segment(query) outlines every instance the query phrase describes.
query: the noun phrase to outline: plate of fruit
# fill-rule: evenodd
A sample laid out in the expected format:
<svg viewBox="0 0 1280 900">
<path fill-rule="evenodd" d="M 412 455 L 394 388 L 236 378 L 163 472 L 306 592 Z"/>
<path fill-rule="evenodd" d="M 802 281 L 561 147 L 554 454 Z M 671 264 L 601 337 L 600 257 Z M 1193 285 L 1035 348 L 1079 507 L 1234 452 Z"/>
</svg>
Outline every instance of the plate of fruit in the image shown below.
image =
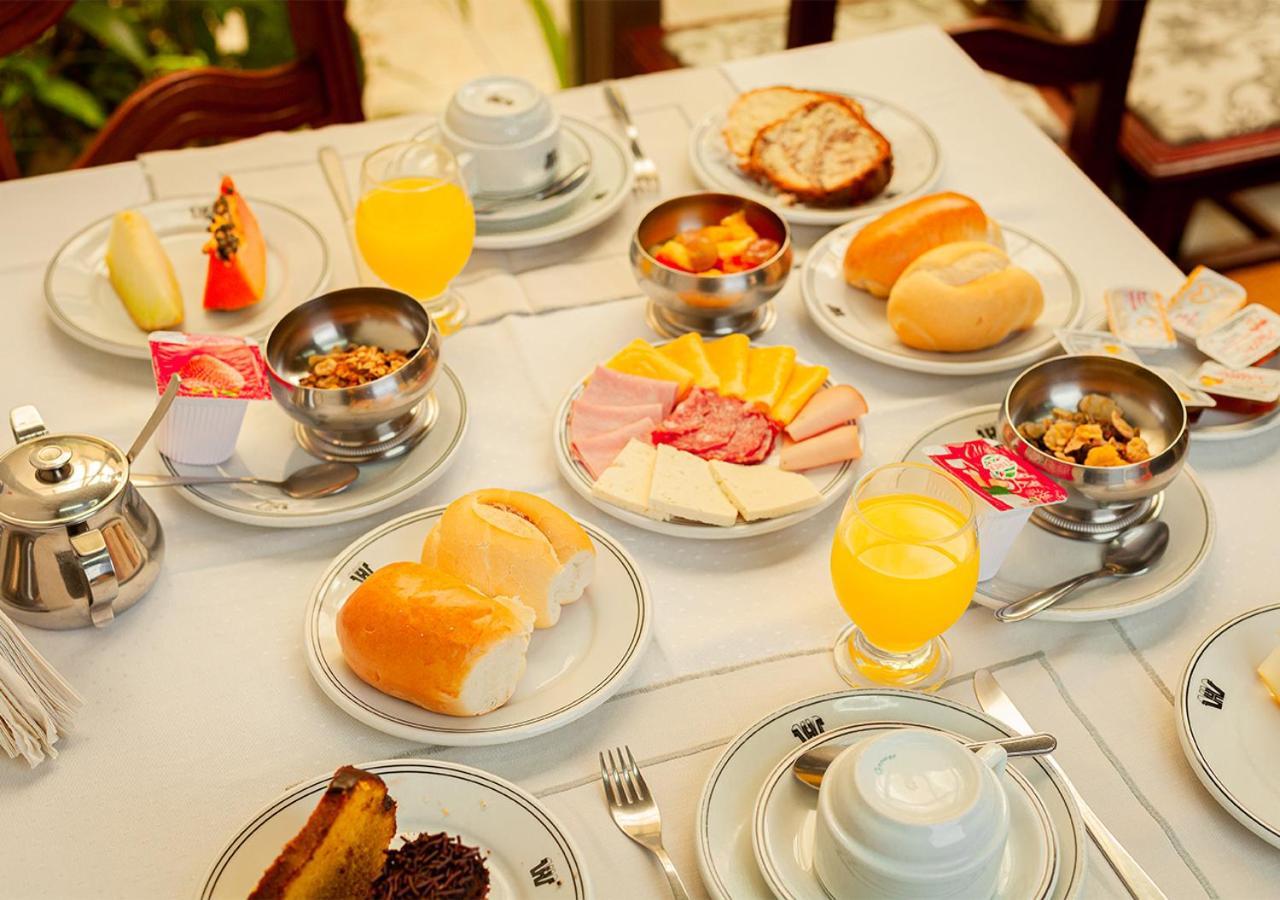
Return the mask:
<svg viewBox="0 0 1280 900">
<path fill-rule="evenodd" d="M 124 357 L 149 358 L 148 333 L 167 330 L 260 337 L 296 304 L 322 291 L 330 276 L 330 251 L 320 232 L 298 214 L 262 199 L 246 199 L 225 176 L 215 196 L 183 197 L 149 203 L 94 222 L 70 238 L 56 254 L 45 276 L 45 297 L 55 323 L 70 336 L 91 347 Z"/>
<path fill-rule="evenodd" d="M 555 455 L 562 475 L 582 497 L 616 518 L 657 533 L 702 539 L 732 539 L 776 531 L 809 518 L 848 494 L 861 455 L 866 401 L 854 386 L 831 384 L 827 367 L 798 361 L 794 347 L 754 345 L 741 333 L 707 341 L 694 332 L 657 346 L 638 339 L 623 347 L 569 390 L 555 415 Z"/>
</svg>

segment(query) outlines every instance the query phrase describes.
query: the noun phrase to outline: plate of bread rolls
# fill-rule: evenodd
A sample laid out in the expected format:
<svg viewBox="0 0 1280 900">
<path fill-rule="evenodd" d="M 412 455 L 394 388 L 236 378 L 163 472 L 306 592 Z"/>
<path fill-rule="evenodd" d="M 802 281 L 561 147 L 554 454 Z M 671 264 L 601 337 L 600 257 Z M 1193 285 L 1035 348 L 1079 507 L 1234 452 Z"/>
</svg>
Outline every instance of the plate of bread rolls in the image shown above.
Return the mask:
<svg viewBox="0 0 1280 900">
<path fill-rule="evenodd" d="M 689 155 L 694 174 L 703 185 L 772 204 L 787 221 L 798 224 L 837 225 L 868 209 L 882 208 L 930 189 L 941 173 L 940 143 L 923 121 L 890 102 L 870 96 L 773 85 L 743 92 L 727 108 L 711 110 L 695 127 L 690 136 Z M 823 153 L 812 153 L 814 145 L 823 147 Z"/>
<path fill-rule="evenodd" d="M 1055 329 L 1075 327 L 1084 312 L 1081 292 L 1074 274 L 1052 250 L 1030 234 L 991 219 L 977 202 L 959 193 L 945 192 L 918 198 L 883 214 L 862 216 L 829 233 L 813 247 L 804 266 L 801 281 L 806 308 L 818 326 L 834 340 L 861 355 L 898 368 L 937 374 L 977 375 L 1021 368 L 1055 350 Z"/>
<path fill-rule="evenodd" d="M 388 734 L 419 742 L 464 746 L 505 743 L 547 732 L 585 715 L 619 689 L 647 644 L 652 616 L 649 588 L 632 558 L 615 539 L 534 494 L 502 489 L 484 489 L 467 494 L 448 504 L 406 514 L 362 536 L 341 552 L 316 585 L 306 611 L 305 644 L 309 669 L 324 692 L 349 715 Z"/>
</svg>

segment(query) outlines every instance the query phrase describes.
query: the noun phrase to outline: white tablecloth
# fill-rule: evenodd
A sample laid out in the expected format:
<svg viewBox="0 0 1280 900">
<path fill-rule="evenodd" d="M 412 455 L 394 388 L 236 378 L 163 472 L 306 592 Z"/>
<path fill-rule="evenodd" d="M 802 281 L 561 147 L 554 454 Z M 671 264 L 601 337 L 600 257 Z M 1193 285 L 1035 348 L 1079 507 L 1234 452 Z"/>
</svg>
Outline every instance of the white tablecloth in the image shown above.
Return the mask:
<svg viewBox="0 0 1280 900">
<path fill-rule="evenodd" d="M 478 254 L 464 277 L 481 315 L 519 311 L 448 338 L 444 352 L 465 386 L 475 416 L 461 456 L 448 475 L 425 493 L 371 520 L 308 531 L 271 531 L 237 526 L 194 509 L 172 494 L 150 493 L 170 539 L 164 571 L 152 594 L 105 631 L 26 632 L 89 701 L 59 759 L 36 770 L 0 759 L 0 897 L 178 897 L 191 894 L 229 835 L 282 788 L 347 763 L 396 756 L 437 756 L 492 770 L 541 795 L 581 842 L 601 898 L 663 897 L 666 889 L 651 860 L 610 824 L 596 779 L 596 749 L 627 742 L 636 751 L 662 804 L 668 847 L 695 893 L 702 896 L 693 849 L 694 808 L 704 780 L 722 747 L 753 720 L 790 701 L 841 687 L 827 654 L 843 618 L 832 598 L 825 557 L 836 509 L 780 534 L 734 543 L 680 543 L 611 520 L 573 495 L 556 474 L 549 437 L 551 413 L 568 386 L 608 350 L 645 333 L 641 300 L 592 295 L 591 265 L 616 266 L 637 213 L 651 198 L 637 197 L 611 223 L 580 239 L 536 250 Z M 335 708 L 312 682 L 303 660 L 302 609 L 315 580 L 338 549 L 380 520 L 495 483 L 540 493 L 614 533 L 632 550 L 653 588 L 655 637 L 641 666 L 618 696 L 572 727 L 513 746 L 459 750 L 416 746 L 366 728 Z M 945 694 L 971 703 L 965 672 L 991 665 L 1036 726 L 1059 735 L 1061 763 L 1119 838 L 1173 897 L 1273 897 L 1280 879 L 1280 855 L 1237 825 L 1203 791 L 1178 750 L 1172 697 L 1189 653 L 1209 630 L 1235 613 L 1273 599 L 1269 561 L 1280 512 L 1257 492 L 1276 478 L 1274 433 L 1235 444 L 1195 445 L 1191 458 L 1219 507 L 1219 542 L 1201 578 L 1186 594 L 1149 613 L 1117 622 L 1075 626 L 1033 622 L 1012 629 L 973 608 L 950 633 L 958 673 Z M 940 137 L 946 158 L 942 186 L 972 194 L 995 215 L 1041 237 L 1076 270 L 1091 305 L 1109 284 L 1138 283 L 1169 290 L 1180 275 L 1048 140 L 1015 112 L 940 31 L 915 29 L 841 45 L 628 81 L 622 86 L 670 194 L 693 186 L 684 144 L 692 122 L 742 89 L 781 81 L 888 96 L 925 119 Z M 89 351 L 56 331 L 41 300 L 44 267 L 61 242 L 84 223 L 152 197 L 208 191 L 219 170 L 231 171 L 247 192 L 294 205 L 322 226 L 336 251 L 338 284 L 352 277 L 337 215 L 313 161 L 317 144 L 335 143 L 352 166 L 364 150 L 415 128 L 410 120 L 283 136 L 0 185 L 1 406 L 36 403 L 53 429 L 89 431 L 127 444 L 155 400 L 147 364 Z M 805 358 L 830 361 L 834 377 L 860 385 L 873 408 L 866 465 L 892 460 L 907 439 L 947 413 L 997 399 L 1007 376 L 959 380 L 897 372 L 842 351 L 805 318 L 794 277 L 779 299 L 780 321 L 769 340 L 797 344 Z M 599 89 L 589 86 L 556 97 L 563 110 L 607 122 Z M 1116 880 L 1091 847 L 1089 897 L 1119 896 Z"/>
</svg>

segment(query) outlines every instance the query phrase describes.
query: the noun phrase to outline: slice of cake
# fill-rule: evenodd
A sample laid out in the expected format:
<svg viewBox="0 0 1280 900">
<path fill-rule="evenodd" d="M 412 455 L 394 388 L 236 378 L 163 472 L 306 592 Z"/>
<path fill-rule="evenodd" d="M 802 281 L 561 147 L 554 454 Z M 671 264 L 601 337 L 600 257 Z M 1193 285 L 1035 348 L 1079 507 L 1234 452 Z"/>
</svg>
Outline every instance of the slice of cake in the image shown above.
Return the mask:
<svg viewBox="0 0 1280 900">
<path fill-rule="evenodd" d="M 741 94 L 728 110 L 722 133 L 727 145 L 741 167 L 750 169 L 752 145 L 757 135 L 764 127 L 789 115 L 808 103 L 828 98 L 828 94 L 782 86 L 755 89 Z M 854 101 L 848 100 L 852 105 L 861 110 Z"/>
<path fill-rule="evenodd" d="M 709 463 L 711 471 L 719 486 L 737 509 L 745 520 L 750 521 L 781 517 L 813 506 L 821 502 L 821 495 L 807 477 L 791 472 L 787 472 L 770 465 L 745 466 L 714 460 Z"/>
<path fill-rule="evenodd" d="M 369 897 L 375 880 L 382 872 L 388 847 L 396 832 L 396 804 L 388 794 L 386 784 L 377 776 L 350 766 L 344 766 L 337 771 L 303 829 L 290 841 L 263 875 L 248 900 L 352 900 Z"/>
</svg>

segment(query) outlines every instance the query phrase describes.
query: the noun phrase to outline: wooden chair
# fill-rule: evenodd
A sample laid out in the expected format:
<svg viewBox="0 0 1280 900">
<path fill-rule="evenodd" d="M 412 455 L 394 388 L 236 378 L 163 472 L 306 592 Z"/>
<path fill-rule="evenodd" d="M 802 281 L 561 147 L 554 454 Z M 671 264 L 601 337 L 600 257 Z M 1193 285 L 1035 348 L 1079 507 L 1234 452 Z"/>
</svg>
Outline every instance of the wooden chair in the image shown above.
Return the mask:
<svg viewBox="0 0 1280 900">
<path fill-rule="evenodd" d="M 353 37 L 345 21 L 343 0 L 289 0 L 289 12 L 296 58 L 288 63 L 262 70 L 244 71 L 209 67 L 170 73 L 148 82 L 124 100 L 73 165 L 81 167 L 129 160 L 146 151 L 177 148 L 196 142 L 210 142 L 252 136 L 269 131 L 363 120 L 357 60 Z M 5 0 L 0 3 L 0 56 L 8 55 L 33 41 L 61 19 L 71 5 L 70 0 Z M 0 180 L 21 175 L 5 127 L 0 119 Z"/>
</svg>

